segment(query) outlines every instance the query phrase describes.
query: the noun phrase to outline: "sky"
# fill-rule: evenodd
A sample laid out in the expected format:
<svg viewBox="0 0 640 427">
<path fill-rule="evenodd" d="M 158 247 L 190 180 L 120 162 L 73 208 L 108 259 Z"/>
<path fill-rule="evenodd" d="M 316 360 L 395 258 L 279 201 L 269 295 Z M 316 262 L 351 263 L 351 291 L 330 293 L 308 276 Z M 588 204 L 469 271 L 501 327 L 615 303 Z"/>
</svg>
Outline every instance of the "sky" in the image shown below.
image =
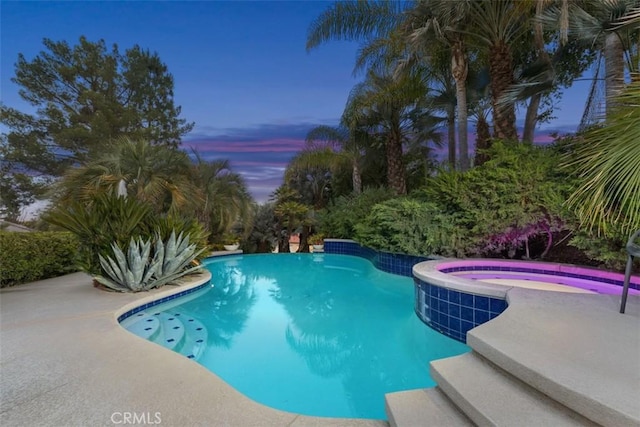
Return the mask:
<svg viewBox="0 0 640 427">
<path fill-rule="evenodd" d="M 332 41 L 308 52 L 304 49 L 309 25 L 332 3 L 321 1 L 236 1 L 0 1 L 0 100 L 3 104 L 31 114 L 35 110 L 18 96 L 19 87 L 11 82 L 19 52 L 29 61 L 45 48 L 41 42 L 44 38 L 76 44 L 82 35 L 92 42 L 103 38 L 108 46 L 116 43 L 121 51 L 136 45 L 157 53 L 174 78 L 174 103 L 182 107 L 182 117 L 195 124 L 193 131 L 183 137 L 183 146 L 198 150 L 205 159 L 229 159 L 234 171 L 243 175 L 250 191 L 258 202 L 266 202 L 270 193 L 281 184 L 285 167 L 293 155 L 302 148 L 307 131 L 318 125 L 337 125 L 350 90 L 364 76 L 352 74 L 358 44 L 352 42 Z M 582 81 L 566 92 L 552 122 L 543 126 L 536 138 L 543 141 L 550 132 L 566 133 L 575 131 L 582 115 L 589 85 Z"/>
</svg>

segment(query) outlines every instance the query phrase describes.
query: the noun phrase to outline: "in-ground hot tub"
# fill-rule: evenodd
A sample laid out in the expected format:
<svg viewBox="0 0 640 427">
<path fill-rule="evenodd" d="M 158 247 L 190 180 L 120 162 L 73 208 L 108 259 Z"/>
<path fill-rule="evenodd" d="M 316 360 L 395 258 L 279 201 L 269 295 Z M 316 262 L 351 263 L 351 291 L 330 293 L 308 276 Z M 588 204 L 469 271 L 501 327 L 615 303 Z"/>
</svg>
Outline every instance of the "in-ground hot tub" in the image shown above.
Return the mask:
<svg viewBox="0 0 640 427">
<path fill-rule="evenodd" d="M 466 260 L 447 260 L 429 261 L 416 264 L 413 268 L 416 298 L 415 311 L 420 318 L 431 327 L 458 340 L 465 342 L 467 331 L 499 315 L 507 306 L 507 292 L 514 287 L 523 287 L 545 291 L 549 291 L 621 295 L 624 278 L 624 274 L 565 264 L 489 259 L 470 259 Z M 632 276 L 629 288 L 630 295 L 640 295 L 640 276 Z"/>
</svg>

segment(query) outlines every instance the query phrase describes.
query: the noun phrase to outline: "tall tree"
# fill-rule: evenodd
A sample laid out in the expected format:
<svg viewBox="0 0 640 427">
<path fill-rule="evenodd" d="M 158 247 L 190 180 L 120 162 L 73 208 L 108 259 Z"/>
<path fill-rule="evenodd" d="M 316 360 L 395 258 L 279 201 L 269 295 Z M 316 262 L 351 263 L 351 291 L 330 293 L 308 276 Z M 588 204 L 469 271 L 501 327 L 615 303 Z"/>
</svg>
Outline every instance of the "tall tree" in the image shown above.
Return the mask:
<svg viewBox="0 0 640 427">
<path fill-rule="evenodd" d="M 414 129 L 414 124 L 420 116 L 416 108 L 417 102 L 426 96 L 426 89 L 420 80 L 412 76 L 406 76 L 396 79 L 388 75 L 377 75 L 373 72 L 369 72 L 365 81 L 355 86 L 350 93 L 346 108 L 347 116 L 357 124 L 366 126 L 375 134 L 384 141 L 387 165 L 387 174 L 388 186 L 396 194 L 401 195 L 407 192 L 405 172 L 403 157 L 403 143 L 407 142 Z"/>
<path fill-rule="evenodd" d="M 219 160 L 205 161 L 196 151 L 195 156 L 196 160 L 191 169 L 190 180 L 199 191 L 199 202 L 195 208 L 195 215 L 211 234 L 212 237 L 218 237 L 223 234 L 230 232 L 234 226 L 241 226 L 246 229 L 252 219 L 252 205 L 253 201 L 242 176 L 232 170 L 230 162 L 226 160 Z"/>
<path fill-rule="evenodd" d="M 605 59 L 605 95 L 607 103 L 607 113 L 612 107 L 611 102 L 622 89 L 624 85 L 626 65 L 626 72 L 637 75 L 640 63 L 638 46 L 640 38 L 640 6 L 637 0 L 620 0 L 596 1 L 576 0 L 558 0 L 551 3 L 540 18 L 547 27 L 558 30 L 562 34 L 561 41 L 565 43 L 570 39 L 580 40 L 589 44 L 602 51 Z"/>
<path fill-rule="evenodd" d="M 407 38 L 408 44 L 413 55 L 425 55 L 431 59 L 430 63 L 437 63 L 441 61 L 443 52 L 448 54 L 450 61 L 450 73 L 455 83 L 455 91 L 457 122 L 457 132 L 460 167 L 463 171 L 468 169 L 470 165 L 468 150 L 467 80 L 469 68 L 468 57 L 468 46 L 465 40 L 467 36 L 464 31 L 470 24 L 468 1 L 423 0 L 418 2 L 416 6 L 408 11 L 406 20 L 401 27 Z M 452 138 L 452 130 L 450 125 L 449 156 L 450 163 L 455 164 L 455 153 Z"/>
<path fill-rule="evenodd" d="M 362 165 L 366 149 L 371 142 L 368 134 L 365 130 L 358 127 L 354 121 L 344 113 L 341 121 L 341 125 L 334 127 L 324 125 L 318 126 L 309 131 L 306 138 L 307 148 L 320 153 L 324 152 L 323 157 L 333 157 L 332 164 L 335 167 L 339 167 L 342 162 L 348 162 L 352 171 L 352 191 L 356 194 L 362 193 Z M 336 156 L 327 156 L 326 149 L 330 149 Z"/>
<path fill-rule="evenodd" d="M 103 39 L 92 43 L 82 36 L 76 46 L 70 46 L 66 41 L 56 42 L 45 38 L 43 42 L 46 49 L 31 60 L 20 54 L 15 65 L 15 76 L 12 81 L 20 86 L 19 95 L 36 109 L 36 114 L 28 114 L 4 105 L 0 107 L 0 122 L 9 129 L 0 142 L 0 154 L 3 158 L 3 165 L 12 174 L 29 171 L 31 175 L 59 176 L 70 164 L 85 163 L 91 155 L 124 136 L 176 148 L 182 136 L 190 131 L 194 125 L 179 117 L 181 109 L 173 103 L 173 78 L 157 54 L 135 46 L 121 54 L 116 44 L 108 49 Z"/>
</svg>

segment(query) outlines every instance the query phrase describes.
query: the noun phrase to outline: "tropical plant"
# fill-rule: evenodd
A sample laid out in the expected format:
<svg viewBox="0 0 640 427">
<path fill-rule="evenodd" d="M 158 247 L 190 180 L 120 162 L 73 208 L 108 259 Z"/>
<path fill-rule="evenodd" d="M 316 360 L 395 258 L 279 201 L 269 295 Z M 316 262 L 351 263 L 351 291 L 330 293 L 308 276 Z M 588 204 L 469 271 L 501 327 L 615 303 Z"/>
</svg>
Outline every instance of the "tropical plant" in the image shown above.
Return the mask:
<svg viewBox="0 0 640 427">
<path fill-rule="evenodd" d="M 71 201 L 57 207 L 42 216 L 45 221 L 71 232 L 77 236 L 80 242 L 79 259 L 79 267 L 83 270 L 93 274 L 99 273 L 100 269 L 99 255 L 105 256 L 110 250 L 112 243 L 122 247 L 132 238 L 149 234 L 147 225 L 151 219 L 152 210 L 150 206 L 133 198 L 126 198 L 108 194 L 102 194 L 92 198 L 90 202 Z"/>
<path fill-rule="evenodd" d="M 154 275 L 155 281 L 154 287 L 158 287 L 175 280 L 178 278 L 196 271 L 201 267 L 197 265 L 191 268 L 187 268 L 203 251 L 203 249 L 198 249 L 195 244 L 190 243 L 189 234 L 183 235 L 182 231 L 177 237 L 174 230 L 165 243 L 159 235 L 156 235 L 155 248 L 152 264 L 157 259 L 158 265 Z"/>
<path fill-rule="evenodd" d="M 344 126 L 334 127 L 323 125 L 314 128 L 309 131 L 306 138 L 307 146 L 310 152 L 316 152 L 318 157 L 321 156 L 324 158 L 313 159 L 318 163 L 322 162 L 330 165 L 332 169 L 339 168 L 345 161 L 350 164 L 352 171 L 352 191 L 357 194 L 362 193 L 362 188 L 361 163 L 363 155 L 363 146 L 358 142 L 365 137 L 366 133 L 357 131 L 356 129 L 350 130 Z"/>
<path fill-rule="evenodd" d="M 152 145 L 149 141 L 123 138 L 112 142 L 106 149 L 93 157 L 85 164 L 68 170 L 59 185 L 59 200 L 64 203 L 70 200 L 90 201 L 95 195 L 107 193 L 125 195 L 150 204 L 157 213 L 170 212 L 174 214 L 192 211 L 201 199 L 197 188 L 189 177 L 191 161 L 185 152 L 159 145 Z"/>
<path fill-rule="evenodd" d="M 195 207 L 195 215 L 211 234 L 211 241 L 224 234 L 230 232 L 233 227 L 237 225 L 245 227 L 251 222 L 251 210 L 252 198 L 241 175 L 232 171 L 231 166 L 228 160 L 220 160 L 206 161 L 198 153 L 194 152 L 196 162 L 192 169 L 190 179 L 193 184 L 198 188 L 201 194 L 199 198 L 202 202 Z"/>
<path fill-rule="evenodd" d="M 107 277 L 97 275 L 93 278 L 101 284 L 113 290 L 121 292 L 134 292 L 145 291 L 162 286 L 188 274 L 198 271 L 201 266 L 186 267 L 194 261 L 199 254 L 195 245 L 189 243 L 189 236 L 183 237 L 182 232 L 177 238 L 174 231 L 165 244 L 158 235 L 155 239 L 155 248 L 152 255 L 151 249 L 152 245 L 151 239 L 145 241 L 141 238 L 136 239 L 131 238 L 126 256 L 117 244 L 112 244 L 113 257 L 100 255 L 100 264 Z"/>
<path fill-rule="evenodd" d="M 149 263 L 149 258 L 151 251 L 151 240 L 144 242 L 141 238 L 135 239 L 132 238 L 126 256 L 116 244 L 112 244 L 112 249 L 115 260 L 111 256 L 104 257 L 99 254 L 100 264 L 108 278 L 98 275 L 94 277 L 96 281 L 113 290 L 121 292 L 135 292 L 148 290 L 153 288 L 153 278 L 159 263 L 156 261 Z"/>
<path fill-rule="evenodd" d="M 278 242 L 278 235 L 276 227 L 277 221 L 274 211 L 274 206 L 271 202 L 261 205 L 254 206 L 254 212 L 252 224 L 246 240 L 242 248 L 247 252 L 270 253 Z"/>
<path fill-rule="evenodd" d="M 420 79 L 414 76 L 406 75 L 400 78 L 396 79 L 389 75 L 377 75 L 373 72 L 369 72 L 365 81 L 354 86 L 347 101 L 346 114 L 355 124 L 366 128 L 384 142 L 387 167 L 387 176 L 388 186 L 398 195 L 407 194 L 406 180 L 403 156 L 403 144 L 409 141 L 415 129 L 414 125 L 421 115 L 421 109 L 417 107 L 418 101 L 426 95 L 426 88 Z"/>
<path fill-rule="evenodd" d="M 617 235 L 628 236 L 640 227 L 640 107 L 640 80 L 634 79 L 615 100 L 615 105 L 603 126 L 587 130 L 582 138 L 577 138 L 573 147 L 575 151 L 566 157 L 568 167 L 576 168 L 576 172 L 580 185 L 568 200 L 569 206 L 576 211 L 583 227 L 599 235 L 610 236 Z"/>
<path fill-rule="evenodd" d="M 470 165 L 468 151 L 467 86 L 467 80 L 469 68 L 468 49 L 465 31 L 469 25 L 468 2 L 464 1 L 439 1 L 418 1 L 415 7 L 409 9 L 406 14 L 406 19 L 400 27 L 400 31 L 406 38 L 410 54 L 414 57 L 425 57 L 430 59 L 431 67 L 438 70 L 441 82 L 445 84 L 445 90 L 441 93 L 450 98 L 451 90 L 446 76 L 443 81 L 442 65 L 446 62 L 441 60 L 443 52 L 449 55 L 450 62 L 450 75 L 455 83 L 455 114 L 452 108 L 448 108 L 449 126 L 449 160 L 451 167 L 455 167 L 455 130 L 451 128 L 457 114 L 457 131 L 461 170 L 467 170 Z"/>
<path fill-rule="evenodd" d="M 569 38 L 581 40 L 601 51 L 605 59 L 605 91 L 607 114 L 613 106 L 612 101 L 620 92 L 624 86 L 625 74 L 625 64 L 627 73 L 638 73 L 638 39 L 640 32 L 640 9 L 636 0 L 615 0 L 594 2 L 575 0 L 563 0 L 559 5 L 553 2 L 539 18 L 548 28 L 559 30 L 561 34 L 561 42 L 566 43 Z"/>
</svg>

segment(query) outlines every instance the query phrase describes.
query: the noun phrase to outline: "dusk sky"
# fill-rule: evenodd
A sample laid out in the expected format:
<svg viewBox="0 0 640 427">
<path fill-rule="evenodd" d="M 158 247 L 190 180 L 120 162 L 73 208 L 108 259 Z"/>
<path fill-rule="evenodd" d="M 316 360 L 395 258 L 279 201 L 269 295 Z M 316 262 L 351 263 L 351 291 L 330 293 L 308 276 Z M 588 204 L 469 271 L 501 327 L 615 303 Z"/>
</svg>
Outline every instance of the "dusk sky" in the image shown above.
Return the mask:
<svg viewBox="0 0 640 427">
<path fill-rule="evenodd" d="M 3 104 L 32 114 L 35 110 L 18 96 L 18 86 L 11 82 L 18 54 L 22 52 L 29 61 L 43 50 L 43 37 L 76 45 L 82 34 L 90 41 L 105 40 L 108 46 L 117 44 L 121 52 L 136 44 L 157 53 L 173 75 L 175 103 L 183 108 L 180 116 L 196 123 L 194 130 L 183 139 L 183 144 L 198 150 L 205 159 L 230 159 L 233 170 L 243 174 L 254 197 L 262 203 L 281 182 L 287 161 L 303 146 L 307 130 L 320 124 L 337 125 L 350 90 L 363 76 L 352 75 L 357 44 L 337 41 L 328 43 L 307 53 L 305 49 L 306 34 L 311 22 L 333 2 L 317 1 L 191 1 L 147 2 L 142 1 L 76 2 L 0 1 L 0 99 Z M 563 133 L 574 132 L 581 118 L 588 90 L 588 82 L 579 82 L 565 94 L 553 122 L 544 126 L 538 138 L 554 130 Z"/>
</svg>

